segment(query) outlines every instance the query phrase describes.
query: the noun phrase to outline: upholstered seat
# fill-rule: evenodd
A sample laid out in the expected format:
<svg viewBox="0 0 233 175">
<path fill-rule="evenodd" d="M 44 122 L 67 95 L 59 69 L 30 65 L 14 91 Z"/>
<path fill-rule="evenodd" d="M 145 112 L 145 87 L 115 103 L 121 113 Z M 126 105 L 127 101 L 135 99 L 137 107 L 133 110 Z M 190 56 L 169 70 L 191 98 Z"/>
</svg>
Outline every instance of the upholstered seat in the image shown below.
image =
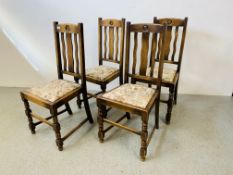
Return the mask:
<svg viewBox="0 0 233 175">
<path fill-rule="evenodd" d="M 112 100 L 119 102 L 137 107 L 143 108 L 147 108 L 146 107 L 150 100 L 152 96 L 156 93 L 155 89 L 149 88 L 145 86 L 137 84 L 125 84 L 123 85 L 118 87 L 104 94 L 103 97 Z"/>
<path fill-rule="evenodd" d="M 27 93 L 31 94 L 48 101 L 53 102 L 57 100 L 65 95 L 70 92 L 76 89 L 79 89 L 80 87 L 80 85 L 76 83 L 66 80 L 58 79 L 60 80 L 55 80 L 50 82 L 45 85 L 34 87 L 31 88 L 26 90 Z"/>
<path fill-rule="evenodd" d="M 119 70 L 117 68 L 106 66 L 100 65 L 102 66 L 100 66 L 93 68 L 87 70 L 86 72 L 86 76 L 88 80 L 91 79 L 93 79 L 99 81 L 106 81 L 108 78 L 113 76 L 114 75 L 119 73 Z"/>
<path fill-rule="evenodd" d="M 175 76 L 177 71 L 173 69 L 169 68 L 165 68 L 165 67 L 163 68 L 162 81 L 169 82 L 171 82 L 169 83 L 173 82 Z M 153 77 L 157 78 L 158 74 L 158 69 L 159 68 L 155 67 L 153 73 Z M 150 74 L 150 72 L 151 68 L 149 66 L 147 69 L 147 73 L 146 73 L 148 77 Z"/>
</svg>

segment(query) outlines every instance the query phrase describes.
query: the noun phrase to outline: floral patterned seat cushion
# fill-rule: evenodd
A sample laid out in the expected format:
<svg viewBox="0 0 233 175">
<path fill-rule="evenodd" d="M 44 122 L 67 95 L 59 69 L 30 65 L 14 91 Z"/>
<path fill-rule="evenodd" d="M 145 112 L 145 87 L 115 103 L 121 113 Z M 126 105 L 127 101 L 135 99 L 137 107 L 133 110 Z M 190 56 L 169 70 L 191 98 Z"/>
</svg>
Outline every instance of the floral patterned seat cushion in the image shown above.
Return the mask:
<svg viewBox="0 0 233 175">
<path fill-rule="evenodd" d="M 164 67 L 163 71 L 162 80 L 168 82 L 173 82 L 174 78 L 176 74 L 176 70 L 175 70 L 171 68 L 166 68 Z M 158 76 L 158 67 L 155 67 L 153 73 L 153 77 L 157 78 Z M 147 76 L 150 76 L 150 72 L 151 68 L 149 68 L 151 67 L 147 68 Z"/>
<path fill-rule="evenodd" d="M 57 100 L 65 95 L 71 91 L 75 89 L 79 89 L 80 87 L 80 85 L 76 83 L 70 81 L 64 80 L 58 79 L 60 80 L 56 80 L 52 81 L 45 85 L 34 87 L 31 88 L 26 90 L 27 93 L 37 96 L 45 100 L 47 100 L 51 102 L 53 102 Z"/>
<path fill-rule="evenodd" d="M 152 97 L 155 93 L 156 92 L 155 89 L 149 88 L 145 86 L 137 84 L 124 84 L 104 94 L 103 97 L 108 99 L 112 100 L 126 104 L 132 105 L 136 107 L 142 108 L 146 108 L 147 105 Z"/>
<path fill-rule="evenodd" d="M 103 81 L 106 80 L 107 77 L 120 71 L 116 68 L 111 67 L 107 66 L 104 66 L 102 65 L 94 68 L 92 68 L 87 70 L 86 72 L 86 76 L 99 81 Z"/>
</svg>

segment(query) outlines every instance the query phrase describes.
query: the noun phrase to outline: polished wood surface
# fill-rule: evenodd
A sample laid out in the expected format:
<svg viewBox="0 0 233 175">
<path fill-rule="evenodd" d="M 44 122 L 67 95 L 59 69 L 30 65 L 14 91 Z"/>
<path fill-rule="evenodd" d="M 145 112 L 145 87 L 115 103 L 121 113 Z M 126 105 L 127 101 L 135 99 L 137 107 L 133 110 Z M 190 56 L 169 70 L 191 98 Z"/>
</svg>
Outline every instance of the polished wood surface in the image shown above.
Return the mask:
<svg viewBox="0 0 233 175">
<path fill-rule="evenodd" d="M 100 85 L 101 91 L 96 93 L 97 94 L 90 93 L 88 98 L 97 97 L 95 96 L 101 92 L 105 92 L 108 84 L 114 80 L 119 77 L 119 84 L 123 84 L 123 63 L 124 49 L 125 27 L 125 20 L 123 17 L 121 20 L 117 19 L 105 19 L 99 18 L 98 21 L 98 53 L 99 65 L 104 65 L 104 62 L 108 62 L 115 63 L 118 65 L 118 71 L 108 76 L 103 80 L 100 80 L 90 76 L 86 76 L 87 81 L 95 84 Z M 80 107 L 83 100 L 78 101 Z"/>
<path fill-rule="evenodd" d="M 80 79 L 80 87 L 73 90 L 67 93 L 63 96 L 53 102 L 48 101 L 30 93 L 26 90 L 21 92 L 21 96 L 25 106 L 25 112 L 28 118 L 29 123 L 29 127 L 32 133 L 35 134 L 35 129 L 38 124 L 44 123 L 52 127 L 55 133 L 56 139 L 56 143 L 60 151 L 64 150 L 63 149 L 63 143 L 65 139 L 66 139 L 88 121 L 93 124 L 93 121 L 87 97 L 85 70 L 84 40 L 83 37 L 83 23 L 75 24 L 58 24 L 58 22 L 54 22 L 54 32 L 56 55 L 57 65 L 58 79 L 63 79 L 63 74 L 73 77 L 75 82 L 78 83 Z M 80 94 L 82 94 L 84 100 L 84 104 L 86 112 L 87 118 L 69 132 L 63 137 L 61 137 L 60 129 L 61 131 L 60 123 L 58 119 L 58 115 L 67 111 L 71 116 L 72 112 L 68 102 L 74 98 L 79 98 Z M 45 118 L 36 114 L 31 111 L 29 102 L 34 103 L 42 107 L 49 109 L 51 116 Z M 65 105 L 65 110 L 58 111 L 58 107 Z M 34 122 L 32 118 L 39 120 L 38 122 Z M 75 49 L 75 55 L 72 53 Z M 52 122 L 48 121 L 52 118 Z M 80 55 L 80 57 L 77 56 Z"/>
<path fill-rule="evenodd" d="M 131 24 L 129 21 L 127 24 L 126 47 L 125 74 L 125 83 L 135 83 L 135 79 L 140 79 L 147 83 L 156 81 L 158 85 L 153 95 L 144 109 L 136 106 L 123 103 L 120 101 L 113 100 L 106 98 L 102 95 L 97 96 L 98 116 L 99 130 L 98 134 L 100 142 L 104 141 L 105 134 L 114 126 L 128 131 L 136 134 L 141 136 L 141 143 L 140 154 L 141 160 L 145 161 L 148 146 L 156 127 L 157 129 L 159 126 L 159 117 L 158 115 L 161 84 L 164 55 L 164 42 L 161 43 L 161 53 L 158 59 L 159 74 L 156 79 L 151 76 L 146 74 L 146 69 L 148 68 L 151 57 L 148 56 L 150 51 L 153 56 L 156 52 L 156 46 L 159 42 L 155 36 L 160 35 L 164 36 L 161 41 L 164 41 L 166 34 L 165 27 L 161 25 L 155 24 Z M 125 126 L 119 123 L 125 118 L 130 119 L 130 113 L 140 115 L 141 119 L 142 125 L 141 129 L 139 130 Z M 112 108 L 116 108 L 127 113 L 115 121 L 110 120 L 107 116 L 107 106 Z M 156 107 L 155 118 L 155 125 L 151 133 L 148 138 L 148 124 L 149 114 L 153 107 Z M 110 126 L 104 129 L 104 123 L 110 124 Z M 139 46 L 138 42 L 141 42 L 141 49 L 137 46 Z M 136 69 L 138 64 L 139 70 Z M 132 47 L 132 52 L 129 51 Z M 150 35 L 154 36 L 150 38 Z M 111 94 L 111 91 L 107 92 Z M 151 51 L 149 48 L 152 47 Z"/>
<path fill-rule="evenodd" d="M 163 81 L 161 86 L 169 88 L 169 95 L 168 100 L 161 100 L 161 102 L 163 102 L 167 104 L 167 106 L 166 123 L 169 124 L 171 119 L 171 116 L 173 105 L 177 103 L 177 99 L 179 80 L 180 73 L 183 54 L 184 47 L 185 43 L 186 34 L 188 18 L 187 17 L 183 19 L 173 18 L 160 18 L 154 17 L 154 23 L 159 24 L 166 26 L 167 26 L 167 31 L 165 41 L 165 58 L 164 63 L 176 65 L 178 66 L 176 68 L 177 72 L 172 82 L 167 82 Z M 159 60 L 158 59 L 154 57 L 157 62 Z M 178 39 L 180 39 L 180 42 L 178 42 Z"/>
</svg>

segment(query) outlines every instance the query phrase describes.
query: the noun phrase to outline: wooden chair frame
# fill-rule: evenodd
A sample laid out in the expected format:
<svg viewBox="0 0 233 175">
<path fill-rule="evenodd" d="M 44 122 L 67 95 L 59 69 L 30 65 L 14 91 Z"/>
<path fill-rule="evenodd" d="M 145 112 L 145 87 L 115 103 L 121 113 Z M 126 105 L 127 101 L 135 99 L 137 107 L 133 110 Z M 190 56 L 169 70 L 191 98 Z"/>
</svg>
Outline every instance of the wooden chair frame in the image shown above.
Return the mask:
<svg viewBox="0 0 233 175">
<path fill-rule="evenodd" d="M 53 102 L 48 101 L 41 98 L 35 95 L 30 94 L 26 90 L 21 92 L 21 96 L 25 106 L 25 112 L 28 118 L 29 123 L 29 127 L 32 133 L 35 134 L 35 129 L 38 124 L 44 123 L 52 127 L 54 130 L 56 137 L 56 143 L 60 151 L 64 150 L 63 149 L 63 142 L 72 134 L 88 121 L 93 124 L 93 121 L 87 97 L 86 83 L 85 70 L 85 54 L 84 50 L 83 27 L 82 23 L 76 24 L 58 24 L 58 21 L 53 23 L 54 28 L 54 32 L 55 42 L 57 67 L 58 79 L 63 79 L 63 74 L 69 75 L 74 77 L 75 82 L 81 81 L 80 88 L 74 90 L 68 93 L 64 96 L 60 98 Z M 57 116 L 67 111 L 71 115 L 72 111 L 68 103 L 68 102 L 74 98 L 78 98 L 81 93 L 84 100 L 84 104 L 87 116 L 83 121 L 69 132 L 63 137 L 61 137 L 60 129 L 61 129 Z M 46 118 L 44 118 L 32 112 L 30 108 L 29 101 L 34 103 L 45 108 L 49 109 L 51 116 Z M 72 35 L 74 36 L 74 40 L 75 56 L 73 54 L 73 50 Z M 65 109 L 58 112 L 58 108 L 63 105 L 65 105 Z M 33 118 L 34 118 L 40 121 L 34 123 Z M 74 66 L 74 61 L 76 61 L 76 69 Z M 48 121 L 53 118 L 53 122 Z M 67 48 L 67 54 L 65 53 Z"/>
<path fill-rule="evenodd" d="M 93 97 L 95 98 L 100 94 L 106 91 L 107 85 L 109 83 L 118 77 L 119 77 L 119 84 L 123 84 L 123 63 L 124 49 L 125 27 L 125 20 L 123 17 L 121 20 L 115 19 L 106 19 L 98 18 L 98 52 L 99 65 L 103 65 L 103 62 L 110 62 L 114 63 L 119 64 L 119 71 L 114 74 L 109 76 L 110 77 L 106 77 L 106 80 L 102 81 L 97 80 L 91 77 L 86 76 L 87 81 L 96 84 L 100 85 L 101 91 L 94 94 L 88 92 L 88 99 Z M 82 100 L 80 100 L 78 105 L 81 109 Z M 108 55 L 107 53 L 108 50 Z M 115 54 L 113 53 L 116 52 Z"/>
<path fill-rule="evenodd" d="M 188 19 L 186 16 L 184 19 L 172 18 L 161 18 L 159 19 L 155 16 L 153 22 L 156 24 L 166 25 L 167 27 L 167 33 L 165 41 L 165 54 L 164 63 L 173 64 L 173 65 L 177 65 L 177 72 L 173 80 L 173 82 L 168 82 L 162 81 L 162 87 L 166 87 L 169 88 L 169 95 L 168 100 L 163 100 L 161 99 L 160 101 L 167 104 L 167 112 L 165 122 L 170 125 L 171 116 L 173 105 L 173 104 L 177 104 L 177 98 L 179 81 L 181 66 L 183 53 L 185 41 L 187 26 Z M 180 46 L 179 49 L 178 58 L 176 61 L 175 58 L 176 52 L 178 47 L 177 46 L 178 32 L 181 27 L 182 29 L 182 33 Z M 172 29 L 175 28 L 175 34 L 173 43 L 172 42 Z M 171 44 L 173 44 L 173 50 L 173 51 L 170 58 L 169 59 L 169 54 L 171 50 Z"/>
<path fill-rule="evenodd" d="M 152 58 L 156 51 L 157 39 L 157 34 L 162 34 L 165 39 L 165 35 L 166 37 L 165 27 L 161 25 L 153 24 L 132 24 L 129 22 L 127 22 L 126 50 L 125 71 L 125 83 L 129 83 L 129 79 L 130 77 L 133 84 L 138 80 L 144 81 L 145 83 L 157 81 L 157 86 L 156 91 L 150 100 L 146 108 L 135 107 L 135 106 L 122 103 L 112 100 L 106 98 L 102 95 L 97 96 L 98 114 L 99 131 L 98 133 L 99 139 L 101 143 L 104 141 L 104 137 L 106 132 L 108 131 L 114 126 L 118 127 L 136 134 L 141 137 L 141 143 L 140 156 L 142 161 L 144 161 L 146 156 L 148 146 L 150 142 L 154 132 L 156 128 L 159 128 L 159 115 L 159 104 L 161 84 L 162 78 L 164 50 L 164 45 L 162 40 L 160 40 L 160 48 L 161 52 L 159 62 L 159 69 L 158 78 L 152 78 L 152 71 L 149 77 L 146 74 L 146 68 L 148 61 L 147 55 L 149 51 L 149 34 L 151 33 L 153 34 L 152 43 L 152 48 L 151 50 Z M 131 37 L 130 35 L 133 31 L 134 35 L 134 38 L 136 38 L 138 33 L 142 33 L 142 41 L 141 58 L 140 73 L 138 74 L 135 73 L 135 69 L 137 57 L 135 53 L 137 49 L 137 42 L 134 44 L 132 73 L 129 73 L 130 46 L 130 42 Z M 141 130 L 139 131 L 135 129 L 127 127 L 119 123 L 119 122 L 125 118 L 130 118 L 130 113 L 136 114 L 141 116 L 142 124 Z M 127 113 L 115 121 L 110 120 L 107 116 L 106 106 L 108 106 L 122 110 Z M 156 109 L 155 116 L 155 125 L 152 130 L 148 137 L 148 125 L 149 113 L 154 105 Z M 104 123 L 110 124 L 111 125 L 104 130 Z M 152 63 L 154 67 L 155 60 L 153 58 Z"/>
</svg>

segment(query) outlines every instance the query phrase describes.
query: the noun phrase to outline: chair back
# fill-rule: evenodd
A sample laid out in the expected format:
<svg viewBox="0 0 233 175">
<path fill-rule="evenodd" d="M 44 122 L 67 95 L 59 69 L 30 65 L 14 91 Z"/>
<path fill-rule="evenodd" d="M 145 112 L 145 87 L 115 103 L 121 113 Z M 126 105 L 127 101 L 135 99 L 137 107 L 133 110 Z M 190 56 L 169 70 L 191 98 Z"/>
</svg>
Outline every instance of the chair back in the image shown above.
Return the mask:
<svg viewBox="0 0 233 175">
<path fill-rule="evenodd" d="M 98 34 L 99 58 L 99 65 L 103 65 L 103 61 L 107 61 L 119 64 L 120 66 L 120 72 L 122 72 L 122 68 L 124 51 L 124 47 L 125 27 L 125 20 L 123 17 L 121 20 L 115 19 L 105 19 L 99 18 L 98 21 L 98 30 L 99 36 Z"/>
<path fill-rule="evenodd" d="M 167 27 L 167 29 L 165 41 L 165 58 L 164 63 L 168 63 L 177 65 L 177 70 L 179 73 L 180 69 L 182 60 L 183 51 L 185 42 L 186 32 L 188 19 L 186 16 L 184 19 L 172 18 L 163 18 L 157 19 L 157 17 L 154 17 L 154 23 L 157 24 L 166 25 Z"/>
<path fill-rule="evenodd" d="M 161 86 L 163 66 L 164 57 L 165 45 L 164 41 L 166 36 L 166 27 L 162 25 L 156 24 L 132 24 L 129 22 L 127 22 L 126 43 L 126 51 L 125 74 L 125 83 L 128 83 L 130 77 L 133 84 L 137 81 L 148 83 L 152 83 L 157 85 L 157 89 L 160 90 Z M 158 68 L 158 74 L 159 75 L 155 76 L 153 71 L 156 65 Z M 155 58 L 157 58 L 158 62 L 155 61 Z"/>
<path fill-rule="evenodd" d="M 74 24 L 59 24 L 58 22 L 54 22 L 54 33 L 55 43 L 57 62 L 58 79 L 63 79 L 64 74 L 68 75 L 73 76 L 75 81 L 78 82 L 80 78 L 81 80 L 81 85 L 82 85 L 86 84 L 85 71 L 85 61 L 84 42 L 83 29 L 83 25 L 82 23 Z"/>
</svg>

